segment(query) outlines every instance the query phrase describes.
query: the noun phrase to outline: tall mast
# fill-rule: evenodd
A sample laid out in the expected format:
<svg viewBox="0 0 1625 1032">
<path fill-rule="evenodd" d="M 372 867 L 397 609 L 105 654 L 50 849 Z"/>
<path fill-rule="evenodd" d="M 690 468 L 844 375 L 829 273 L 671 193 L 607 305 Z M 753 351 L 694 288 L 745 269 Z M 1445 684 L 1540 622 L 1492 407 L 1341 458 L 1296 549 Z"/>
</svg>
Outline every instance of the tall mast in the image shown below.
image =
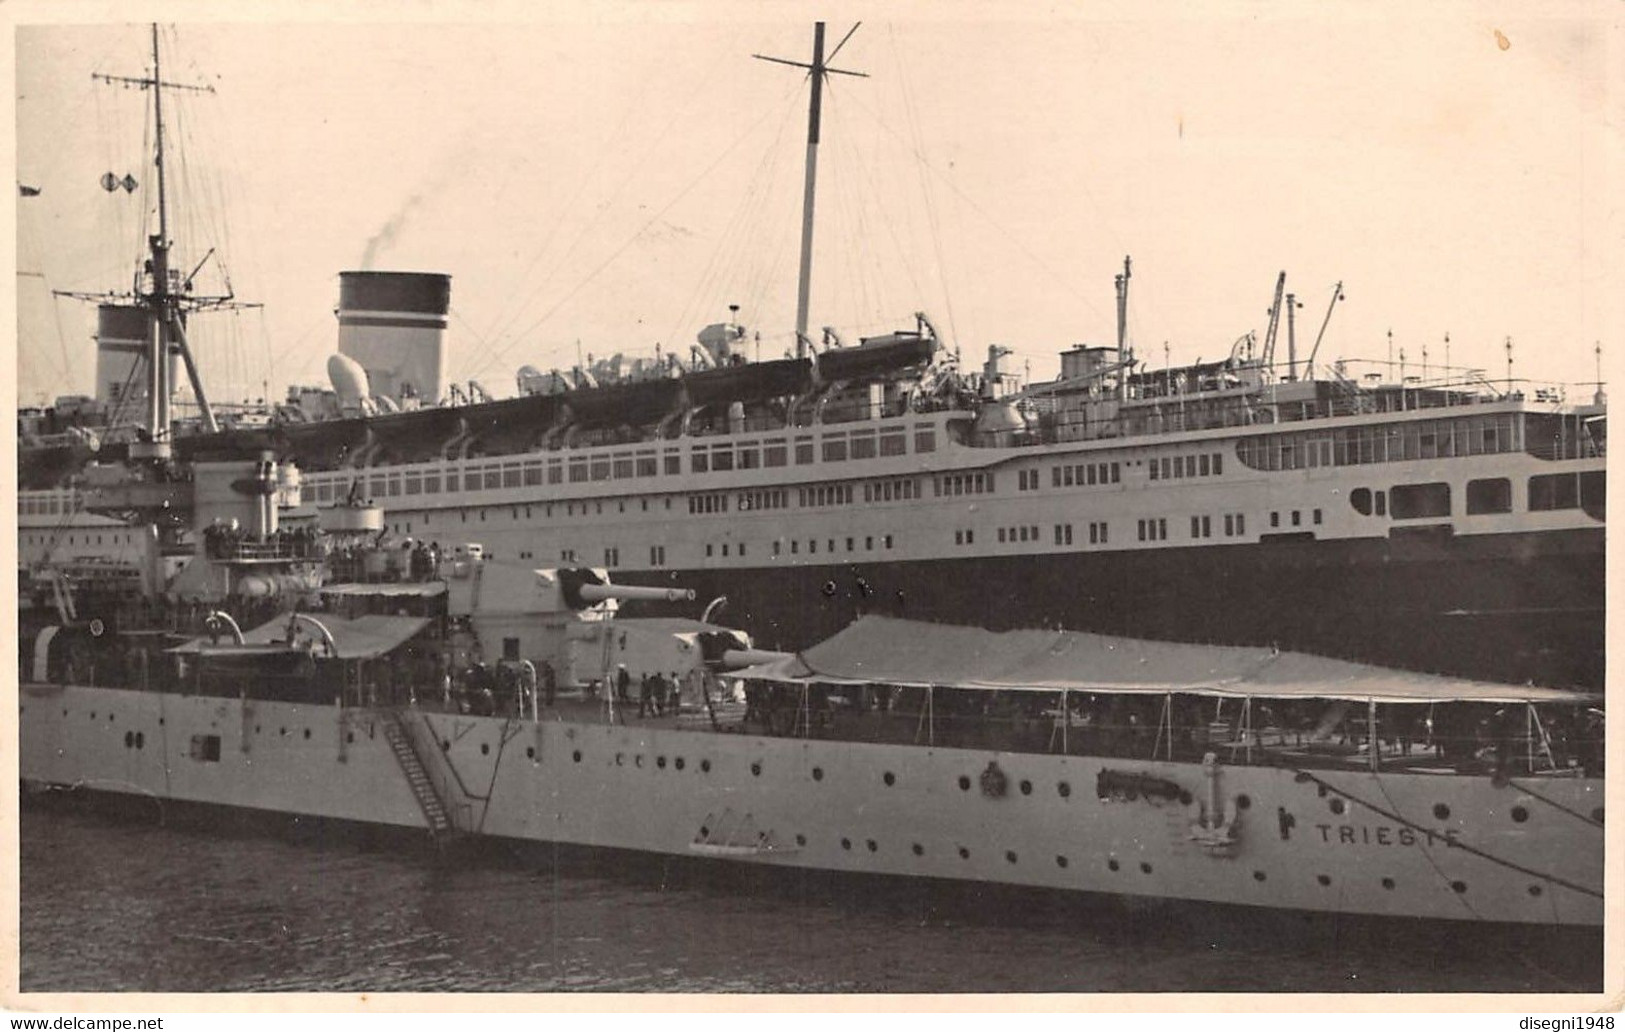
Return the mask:
<svg viewBox="0 0 1625 1032">
<path fill-rule="evenodd" d="M 153 458 L 167 457 L 171 424 L 170 397 L 172 386 L 168 381 L 169 326 L 172 309 L 168 280 L 169 244 L 167 230 L 167 205 L 163 154 L 164 132 L 158 27 L 155 22 L 151 28 L 154 76 L 155 154 L 154 160 L 157 178 L 159 223 L 157 235 L 149 238 L 153 281 L 150 310 L 151 320 L 151 345 L 148 353 L 149 375 L 149 427 Z"/>
<path fill-rule="evenodd" d="M 796 323 L 798 358 L 806 347 L 814 223 L 815 190 L 820 129 L 822 89 L 824 74 L 824 40 L 825 24 L 819 21 L 815 26 L 805 172 Z"/>
<path fill-rule="evenodd" d="M 814 44 L 811 64 L 760 55 L 752 55 L 759 59 L 808 69 L 811 80 L 808 137 L 805 167 L 803 207 L 796 324 L 797 356 L 804 358 L 808 344 L 808 328 L 818 145 L 820 140 L 822 91 L 825 77 L 832 73 L 866 77 L 866 74 L 828 67 L 827 60 L 832 60 L 862 23 L 856 23 L 826 59 L 824 52 L 825 22 L 816 22 L 814 29 Z"/>
<path fill-rule="evenodd" d="M 173 345 L 183 361 L 199 407 L 204 431 L 215 432 L 217 424 L 188 344 L 181 315 L 183 307 L 221 307 L 230 302 L 230 296 L 204 299 L 191 296 L 188 287 L 178 294 L 171 291 L 170 250 L 164 145 L 165 141 L 162 99 L 165 88 L 213 93 L 213 87 L 188 85 L 162 81 L 158 25 L 151 26 L 152 78 L 116 76 L 94 72 L 93 78 L 112 84 L 153 90 L 155 133 L 154 163 L 157 179 L 158 207 L 158 232 L 147 237 L 149 256 L 147 263 L 152 280 L 150 293 L 136 292 L 138 302 L 148 310 L 150 320 L 149 343 L 146 354 L 148 395 L 147 430 L 149 440 L 132 444 L 132 457 L 161 461 L 170 455 L 171 402 L 174 386 L 170 381 L 168 356 Z"/>
</svg>

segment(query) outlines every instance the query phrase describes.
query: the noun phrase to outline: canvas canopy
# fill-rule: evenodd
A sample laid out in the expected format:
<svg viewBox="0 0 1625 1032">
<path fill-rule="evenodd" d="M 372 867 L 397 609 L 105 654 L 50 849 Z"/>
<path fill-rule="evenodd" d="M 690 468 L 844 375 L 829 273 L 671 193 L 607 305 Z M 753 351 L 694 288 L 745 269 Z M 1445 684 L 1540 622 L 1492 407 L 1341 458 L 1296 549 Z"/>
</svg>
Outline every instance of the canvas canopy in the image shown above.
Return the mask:
<svg viewBox="0 0 1625 1032">
<path fill-rule="evenodd" d="M 330 632 L 337 647 L 337 658 L 345 660 L 371 659 L 394 650 L 420 632 L 429 622 L 426 618 L 385 615 L 365 615 L 350 620 L 326 613 L 314 616 Z M 256 647 L 289 644 L 289 618 L 284 616 L 242 633 L 245 646 Z M 217 641 L 202 636 L 168 650 L 172 653 L 193 655 L 201 653 L 224 654 L 241 649 L 227 633 Z M 301 620 L 295 633 L 300 641 L 320 640 L 319 632 Z M 317 656 L 326 655 L 318 643 Z"/>
<path fill-rule="evenodd" d="M 795 656 L 737 671 L 731 676 L 791 684 L 881 684 L 991 690 L 1096 692 L 1131 694 L 1178 693 L 1228 697 L 1341 699 L 1389 703 L 1481 702 L 1490 703 L 1584 703 L 1600 698 L 1591 693 L 1459 679 L 1392 669 L 1267 648 L 1183 644 L 1069 631 L 1025 630 L 1002 632 L 867 615 L 833 636 Z"/>
</svg>

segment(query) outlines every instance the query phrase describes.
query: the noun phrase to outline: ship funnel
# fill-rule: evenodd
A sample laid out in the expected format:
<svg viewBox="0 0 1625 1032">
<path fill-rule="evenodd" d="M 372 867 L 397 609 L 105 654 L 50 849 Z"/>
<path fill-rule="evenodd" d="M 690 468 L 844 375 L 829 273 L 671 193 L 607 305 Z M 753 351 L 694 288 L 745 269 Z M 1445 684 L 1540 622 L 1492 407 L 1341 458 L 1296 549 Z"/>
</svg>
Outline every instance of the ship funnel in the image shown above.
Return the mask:
<svg viewBox="0 0 1625 1032">
<path fill-rule="evenodd" d="M 151 345 L 152 326 L 150 313 L 144 308 L 131 305 L 102 304 L 98 307 L 96 399 L 104 408 L 147 396 L 147 375 L 138 368 Z M 171 343 L 166 382 L 176 384 L 178 347 Z"/>
<path fill-rule="evenodd" d="M 385 396 L 398 403 L 410 399 L 436 404 L 444 394 L 445 338 L 449 308 L 450 276 L 432 273 L 350 271 L 340 273 L 338 354 L 354 360 L 366 372 L 373 394 Z"/>
</svg>

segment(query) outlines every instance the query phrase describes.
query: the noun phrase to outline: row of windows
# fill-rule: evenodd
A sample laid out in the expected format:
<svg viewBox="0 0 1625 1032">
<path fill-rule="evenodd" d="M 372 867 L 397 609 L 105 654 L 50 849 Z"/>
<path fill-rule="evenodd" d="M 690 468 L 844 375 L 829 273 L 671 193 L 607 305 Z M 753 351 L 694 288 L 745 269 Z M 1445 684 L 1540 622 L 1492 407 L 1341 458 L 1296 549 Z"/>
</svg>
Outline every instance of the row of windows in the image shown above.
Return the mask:
<svg viewBox="0 0 1625 1032">
<path fill-rule="evenodd" d="M 1301 527 L 1303 523 L 1303 510 L 1291 510 L 1288 514 L 1291 527 Z M 1282 511 L 1272 511 L 1269 516 L 1270 528 L 1275 529 L 1282 527 Z M 1312 524 L 1321 525 L 1323 521 L 1323 510 L 1315 507 L 1311 512 Z M 1244 517 L 1238 514 L 1236 520 L 1244 522 Z M 1244 533 L 1244 529 L 1237 532 Z"/>
<path fill-rule="evenodd" d="M 788 507 L 788 495 L 785 489 L 762 489 L 764 490 L 743 491 L 738 494 L 738 508 L 740 512 L 779 509 Z"/>
<path fill-rule="evenodd" d="M 832 484 L 798 489 L 798 504 L 802 507 L 819 507 L 835 505 L 852 504 L 854 496 L 853 484 L 846 484 Z"/>
<path fill-rule="evenodd" d="M 369 477 L 311 478 L 308 485 L 317 504 L 341 500 L 349 494 L 352 478 L 375 498 L 491 490 L 654 477 L 683 474 L 680 451 L 645 449 L 602 455 L 509 461 L 460 471 L 410 471 L 373 474 Z M 698 473 L 783 467 L 789 464 L 789 438 L 696 445 L 690 449 L 690 472 Z M 836 431 L 820 436 L 824 462 L 907 455 L 907 432 L 902 426 L 883 430 Z M 815 439 L 811 434 L 795 438 L 795 461 L 798 466 L 814 463 Z M 935 452 L 935 428 L 919 425 L 914 434 L 916 454 Z M 24 512 L 54 513 L 58 508 L 31 508 L 34 499 L 26 499 Z"/>
<path fill-rule="evenodd" d="M 718 492 L 704 494 L 692 495 L 688 497 L 688 507 L 690 515 L 727 513 L 729 508 L 728 504 L 729 500 L 727 494 Z"/>
<path fill-rule="evenodd" d="M 1039 538 L 1039 528 L 1035 526 L 1021 526 L 1006 528 L 998 528 L 997 536 L 1000 543 L 1011 543 L 1032 541 L 1036 542 Z"/>
<path fill-rule="evenodd" d="M 910 478 L 899 478 L 880 481 L 864 483 L 864 502 L 882 502 L 916 500 L 922 497 L 919 480 Z"/>
<path fill-rule="evenodd" d="M 1390 516 L 1394 519 L 1448 518 L 1452 512 L 1451 488 L 1447 482 L 1393 485 L 1388 491 L 1359 488 L 1350 491 L 1350 505 L 1362 515 Z M 1527 482 L 1527 507 L 1530 512 L 1582 509 L 1599 519 L 1604 518 L 1606 488 L 1605 471 L 1532 475 Z M 1509 478 L 1482 478 L 1469 481 L 1466 490 L 1466 515 L 1506 514 L 1512 512 L 1512 486 Z"/>
<path fill-rule="evenodd" d="M 894 536 L 890 534 L 864 536 L 862 548 L 866 551 L 874 551 L 877 546 L 887 551 L 894 547 Z M 845 539 L 845 551 L 849 553 L 858 551 L 858 538 L 848 535 Z M 807 554 L 818 554 L 820 543 L 819 539 L 806 539 L 806 550 Z M 801 539 L 791 539 L 788 543 L 789 554 L 801 554 Z M 837 552 L 837 539 L 828 538 L 824 540 L 825 552 L 833 553 Z M 777 557 L 783 553 L 785 541 L 774 540 L 772 544 L 772 554 Z M 745 547 L 742 543 L 739 547 L 739 555 L 745 554 Z M 724 546 L 723 554 L 727 555 L 727 546 Z"/>
<path fill-rule="evenodd" d="M 1053 487 L 1089 486 L 1120 483 L 1120 463 L 1114 462 L 1106 462 L 1057 466 L 1051 468 Z"/>
<path fill-rule="evenodd" d="M 976 472 L 975 473 L 942 475 L 934 478 L 934 491 L 936 496 L 953 496 L 990 493 L 994 492 L 994 479 L 992 473 Z"/>
<path fill-rule="evenodd" d="M 1167 539 L 1167 522 L 1165 518 L 1153 518 L 1137 520 L 1138 537 L 1139 541 L 1155 541 Z"/>
<path fill-rule="evenodd" d="M 1251 468 L 1271 471 L 1503 453 L 1520 451 L 1522 422 L 1518 414 L 1508 413 L 1336 429 L 1267 434 L 1243 439 L 1237 444 L 1238 459 Z"/>
<path fill-rule="evenodd" d="M 127 545 L 133 543 L 133 536 L 128 532 L 70 534 L 64 536 L 59 533 L 25 533 L 19 535 L 21 543 L 27 545 L 49 545 L 54 542 L 71 546 L 82 545 Z"/>
<path fill-rule="evenodd" d="M 44 495 L 36 494 L 20 494 L 18 501 L 18 510 L 20 515 L 54 515 L 75 512 L 83 509 L 83 497 L 75 493 L 53 493 Z"/>
<path fill-rule="evenodd" d="M 1150 480 L 1191 478 L 1223 475 L 1223 456 L 1219 453 L 1203 453 L 1201 454 L 1164 456 L 1147 460 Z"/>
</svg>

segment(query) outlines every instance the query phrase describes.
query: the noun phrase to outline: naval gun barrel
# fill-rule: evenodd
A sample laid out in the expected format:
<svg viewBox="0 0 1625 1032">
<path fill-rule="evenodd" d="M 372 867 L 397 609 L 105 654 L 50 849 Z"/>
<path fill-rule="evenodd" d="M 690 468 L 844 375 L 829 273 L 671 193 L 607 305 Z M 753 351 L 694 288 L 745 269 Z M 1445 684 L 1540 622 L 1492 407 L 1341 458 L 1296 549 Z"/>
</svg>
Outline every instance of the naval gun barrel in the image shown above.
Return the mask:
<svg viewBox="0 0 1625 1032">
<path fill-rule="evenodd" d="M 647 587 L 638 586 L 588 583 L 580 586 L 579 595 L 584 602 L 595 603 L 608 600 L 629 601 L 657 601 L 670 602 L 693 601 L 696 593 L 691 589 Z"/>
<path fill-rule="evenodd" d="M 788 652 L 757 649 L 727 649 L 721 655 L 721 664 L 726 668 L 732 670 L 789 659 L 795 654 Z"/>
</svg>

